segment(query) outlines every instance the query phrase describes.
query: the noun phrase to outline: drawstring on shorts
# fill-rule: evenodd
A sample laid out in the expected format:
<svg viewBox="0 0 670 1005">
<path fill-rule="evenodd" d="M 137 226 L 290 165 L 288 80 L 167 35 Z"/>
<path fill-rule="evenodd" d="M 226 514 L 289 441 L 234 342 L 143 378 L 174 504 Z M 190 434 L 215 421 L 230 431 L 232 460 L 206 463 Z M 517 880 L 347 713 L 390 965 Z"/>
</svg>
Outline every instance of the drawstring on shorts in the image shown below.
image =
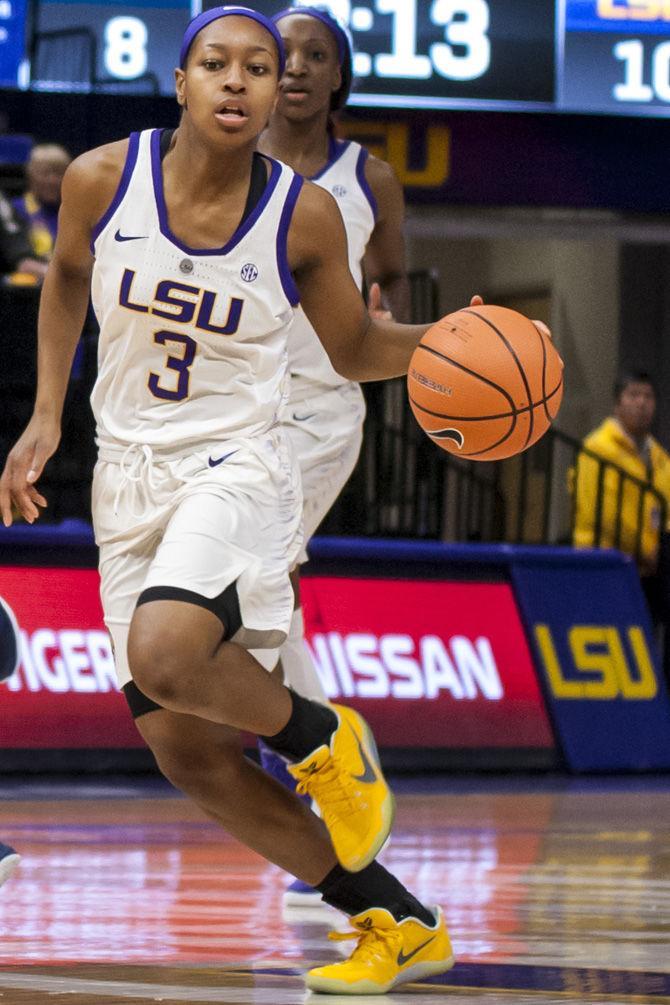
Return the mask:
<svg viewBox="0 0 670 1005">
<path fill-rule="evenodd" d="M 157 487 L 154 475 L 153 465 L 154 457 L 152 449 L 148 445 L 130 444 L 124 451 L 119 461 L 120 477 L 114 499 L 114 511 L 117 516 L 121 496 L 128 483 L 136 485 L 141 483 L 146 474 L 146 482 L 150 490 L 154 491 Z M 137 513 L 131 501 L 128 507 L 130 514 L 136 519 L 141 518 L 143 514 L 141 510 Z"/>
</svg>

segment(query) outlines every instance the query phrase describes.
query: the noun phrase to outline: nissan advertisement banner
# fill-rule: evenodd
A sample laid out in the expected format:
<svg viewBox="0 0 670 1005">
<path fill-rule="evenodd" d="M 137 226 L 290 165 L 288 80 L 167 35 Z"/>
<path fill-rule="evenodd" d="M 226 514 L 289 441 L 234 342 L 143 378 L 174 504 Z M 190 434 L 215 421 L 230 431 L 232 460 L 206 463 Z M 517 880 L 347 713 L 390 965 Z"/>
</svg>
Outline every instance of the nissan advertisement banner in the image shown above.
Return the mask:
<svg viewBox="0 0 670 1005">
<path fill-rule="evenodd" d="M 505 583 L 457 582 L 327 577 L 304 578 L 301 587 L 308 644 L 329 698 L 353 705 L 369 719 L 379 745 L 392 747 L 415 746 L 458 748 L 553 748 L 554 742 L 511 586 Z"/>
<path fill-rule="evenodd" d="M 367 716 L 381 745 L 460 748 L 553 747 L 552 736 L 511 588 L 507 584 L 403 581 L 364 578 L 306 577 L 301 585 L 309 645 L 329 698 L 349 702 Z M 22 660 L 16 674 L 0 687 L 0 748 L 76 748 L 135 747 L 143 745 L 115 681 L 111 643 L 102 616 L 95 569 L 1 567 L 0 594 L 14 610 L 21 632 Z"/>
</svg>

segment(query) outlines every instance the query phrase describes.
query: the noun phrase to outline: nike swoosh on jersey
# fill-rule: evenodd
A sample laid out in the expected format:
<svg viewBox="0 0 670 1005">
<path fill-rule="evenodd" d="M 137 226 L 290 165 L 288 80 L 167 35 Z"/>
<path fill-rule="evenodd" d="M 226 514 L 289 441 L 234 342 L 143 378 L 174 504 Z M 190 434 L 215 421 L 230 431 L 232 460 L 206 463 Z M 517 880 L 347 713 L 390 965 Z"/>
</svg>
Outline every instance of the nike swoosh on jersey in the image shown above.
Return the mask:
<svg viewBox="0 0 670 1005">
<path fill-rule="evenodd" d="M 219 465 L 239 451 L 235 450 L 217 459 L 212 459 L 212 457 L 209 457 L 208 462 L 209 466 L 213 468 Z"/>
<path fill-rule="evenodd" d="M 136 240 L 147 239 L 148 235 L 122 235 L 120 231 L 121 230 L 117 230 L 114 236 L 114 239 L 119 242 L 132 241 Z"/>
<path fill-rule="evenodd" d="M 397 957 L 397 962 L 399 966 L 403 966 L 424 948 L 434 940 L 435 936 L 433 936 L 420 945 L 411 952 L 406 955 L 400 950 Z"/>
<path fill-rule="evenodd" d="M 378 775 L 374 767 L 370 761 L 366 753 L 360 740 L 351 726 L 350 726 L 358 747 L 360 756 L 363 764 L 364 770 L 362 775 L 353 775 L 354 778 L 362 782 L 370 783 L 377 781 Z"/>
<path fill-rule="evenodd" d="M 292 417 L 293 420 L 299 422 L 303 422 L 315 417 L 317 413 L 311 413 L 304 416 L 300 416 L 293 412 Z"/>
</svg>

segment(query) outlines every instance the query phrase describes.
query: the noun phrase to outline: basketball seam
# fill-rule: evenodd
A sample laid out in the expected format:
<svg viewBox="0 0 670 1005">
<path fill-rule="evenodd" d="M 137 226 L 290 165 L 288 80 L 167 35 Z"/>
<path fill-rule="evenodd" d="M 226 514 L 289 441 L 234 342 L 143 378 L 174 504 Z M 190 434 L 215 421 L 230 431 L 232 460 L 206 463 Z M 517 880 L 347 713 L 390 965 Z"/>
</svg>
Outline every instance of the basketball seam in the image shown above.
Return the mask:
<svg viewBox="0 0 670 1005">
<path fill-rule="evenodd" d="M 530 406 L 532 398 L 529 383 L 524 370 L 518 357 L 513 347 L 506 338 L 493 323 L 476 311 L 469 309 L 464 309 L 463 313 L 470 314 L 487 324 L 499 337 L 508 350 L 515 362 L 517 366 L 526 390 L 527 400 Z M 529 414 L 529 427 L 526 439 L 526 446 L 530 441 L 533 431 L 534 421 L 532 409 Z"/>
<path fill-rule="evenodd" d="M 547 355 L 545 340 L 543 333 L 535 325 L 541 343 L 543 354 L 542 377 L 542 393 L 543 397 L 541 402 L 544 408 L 546 419 L 551 422 L 551 416 L 547 407 L 546 388 L 546 377 Z"/>
<path fill-rule="evenodd" d="M 461 370 L 469 374 L 499 391 L 509 402 L 511 410 L 509 414 L 512 420 L 510 428 L 503 438 L 487 448 L 487 450 L 493 449 L 501 444 L 507 439 L 512 436 L 517 424 L 517 411 L 515 403 L 509 393 L 499 385 L 480 374 L 470 369 L 463 364 L 459 363 L 442 353 L 421 343 L 416 347 L 422 349 L 437 356 L 456 368 Z"/>
<path fill-rule="evenodd" d="M 471 375 L 499 391 L 509 402 L 512 413 L 516 414 L 518 410 L 510 394 L 501 386 L 482 375 L 460 363 L 454 360 L 450 357 L 429 346 L 419 343 L 417 348 L 428 352 L 447 362 L 457 368 Z"/>
<path fill-rule="evenodd" d="M 497 442 L 482 450 L 460 455 L 463 459 L 474 458 L 489 451 L 494 449 L 502 443 L 511 433 L 511 431 L 507 435 Z M 560 383 L 553 393 L 556 394 L 563 387 L 563 379 L 562 377 Z M 535 407 L 539 407 L 545 402 L 543 401 L 538 403 Z M 526 448 L 525 446 L 519 453 L 523 452 Z"/>
<path fill-rule="evenodd" d="M 543 398 L 529 406 L 514 411 L 491 415 L 471 416 L 461 416 L 439 413 L 427 408 L 414 399 L 410 393 L 408 393 L 409 399 L 413 405 L 431 416 L 452 421 L 485 421 L 501 419 L 525 413 L 539 407 L 544 406 L 549 421 L 552 421 L 545 404 L 550 400 L 561 390 L 563 383 L 563 377 L 561 380 L 554 390 Z"/>
</svg>

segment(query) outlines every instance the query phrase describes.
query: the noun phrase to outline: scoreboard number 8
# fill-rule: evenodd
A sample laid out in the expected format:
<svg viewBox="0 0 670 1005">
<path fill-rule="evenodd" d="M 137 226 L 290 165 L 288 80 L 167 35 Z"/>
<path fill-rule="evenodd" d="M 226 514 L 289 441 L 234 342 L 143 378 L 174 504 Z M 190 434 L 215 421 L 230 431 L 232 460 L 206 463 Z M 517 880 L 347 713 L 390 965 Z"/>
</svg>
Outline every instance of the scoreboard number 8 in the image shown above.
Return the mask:
<svg viewBox="0 0 670 1005">
<path fill-rule="evenodd" d="M 148 59 L 147 51 L 148 33 L 146 24 L 140 18 L 129 16 L 116 16 L 107 22 L 104 29 L 104 66 L 107 73 L 116 78 L 126 80 L 141 76 L 147 71 Z"/>
</svg>

